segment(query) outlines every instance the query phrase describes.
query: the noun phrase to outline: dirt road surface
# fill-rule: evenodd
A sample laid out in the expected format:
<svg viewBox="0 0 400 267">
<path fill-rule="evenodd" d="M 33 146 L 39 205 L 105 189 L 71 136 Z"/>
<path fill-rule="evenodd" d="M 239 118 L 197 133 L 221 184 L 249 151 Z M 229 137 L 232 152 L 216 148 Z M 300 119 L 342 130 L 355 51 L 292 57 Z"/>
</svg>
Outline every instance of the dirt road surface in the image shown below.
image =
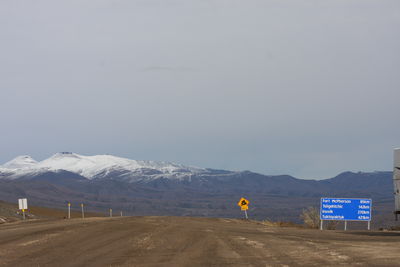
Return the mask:
<svg viewBox="0 0 400 267">
<path fill-rule="evenodd" d="M 341 266 L 400 266 L 400 232 L 354 231 L 326 231 L 266 226 L 256 222 L 228 219 L 195 218 L 181 217 L 123 217 L 121 218 L 96 218 L 49 221 L 23 222 L 0 225 L 0 266 L 192 266 Z"/>
</svg>

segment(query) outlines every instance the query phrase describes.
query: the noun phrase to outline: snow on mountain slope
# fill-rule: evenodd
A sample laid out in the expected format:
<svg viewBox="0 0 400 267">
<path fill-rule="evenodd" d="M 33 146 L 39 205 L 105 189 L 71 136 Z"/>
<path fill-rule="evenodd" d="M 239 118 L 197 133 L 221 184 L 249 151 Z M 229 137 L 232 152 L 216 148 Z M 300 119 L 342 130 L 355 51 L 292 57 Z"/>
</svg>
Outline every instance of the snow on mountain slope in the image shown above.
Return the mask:
<svg viewBox="0 0 400 267">
<path fill-rule="evenodd" d="M 40 162 L 34 160 L 28 156 L 20 156 L 0 167 L 1 176 L 9 176 L 13 179 L 23 175 L 29 175 L 29 173 L 40 173 L 50 171 L 66 170 L 80 175 L 89 179 L 105 177 L 111 173 L 116 174 L 123 174 L 123 176 L 140 176 L 141 178 L 152 179 L 161 177 L 170 178 L 180 178 L 192 174 L 200 174 L 208 171 L 202 168 L 192 167 L 167 162 L 145 161 L 139 161 L 108 155 L 85 156 L 67 152 L 62 152 L 56 154 L 49 158 Z M 8 175 L 11 171 L 12 175 Z"/>
<path fill-rule="evenodd" d="M 0 167 L 6 168 L 9 169 L 18 169 L 34 167 L 38 162 L 29 156 L 25 155 L 21 156 L 19 156 L 12 160 L 8 162 L 1 166 Z"/>
</svg>

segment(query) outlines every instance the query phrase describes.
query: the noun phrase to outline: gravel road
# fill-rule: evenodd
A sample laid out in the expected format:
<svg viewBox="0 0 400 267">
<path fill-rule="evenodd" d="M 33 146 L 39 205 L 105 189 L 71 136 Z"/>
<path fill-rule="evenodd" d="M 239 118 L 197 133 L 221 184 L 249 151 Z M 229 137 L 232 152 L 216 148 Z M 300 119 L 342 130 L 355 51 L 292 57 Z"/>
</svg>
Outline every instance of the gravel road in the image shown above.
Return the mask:
<svg viewBox="0 0 400 267">
<path fill-rule="evenodd" d="M 249 221 L 229 219 L 178 217 L 117 217 L 115 218 L 96 218 L 64 220 L 21 222 L 0 225 L 0 266 L 192 266 L 354 266 L 400 266 L 400 232 L 354 231 L 325 231 L 265 226 L 260 223 Z"/>
</svg>

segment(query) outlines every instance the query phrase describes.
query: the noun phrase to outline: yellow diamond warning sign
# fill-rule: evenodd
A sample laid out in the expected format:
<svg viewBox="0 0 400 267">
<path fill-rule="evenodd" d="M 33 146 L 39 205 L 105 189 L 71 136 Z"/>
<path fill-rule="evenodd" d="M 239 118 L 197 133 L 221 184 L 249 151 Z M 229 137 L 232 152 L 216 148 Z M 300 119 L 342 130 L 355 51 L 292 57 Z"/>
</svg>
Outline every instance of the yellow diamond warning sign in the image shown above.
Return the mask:
<svg viewBox="0 0 400 267">
<path fill-rule="evenodd" d="M 241 210 L 248 210 L 249 201 L 246 199 L 242 197 L 238 203 L 238 207 L 239 205 L 241 208 Z"/>
</svg>

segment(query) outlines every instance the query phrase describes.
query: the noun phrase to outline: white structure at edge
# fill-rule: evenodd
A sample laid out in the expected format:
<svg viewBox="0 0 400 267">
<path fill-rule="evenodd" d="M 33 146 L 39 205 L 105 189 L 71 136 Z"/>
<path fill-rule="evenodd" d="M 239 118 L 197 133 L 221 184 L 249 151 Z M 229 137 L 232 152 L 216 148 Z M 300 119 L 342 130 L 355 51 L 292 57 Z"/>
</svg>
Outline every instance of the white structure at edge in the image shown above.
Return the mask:
<svg viewBox="0 0 400 267">
<path fill-rule="evenodd" d="M 395 197 L 395 211 L 396 213 L 400 213 L 400 148 L 394 150 L 394 168 L 393 175 L 394 187 L 395 193 L 394 191 Z"/>
</svg>

